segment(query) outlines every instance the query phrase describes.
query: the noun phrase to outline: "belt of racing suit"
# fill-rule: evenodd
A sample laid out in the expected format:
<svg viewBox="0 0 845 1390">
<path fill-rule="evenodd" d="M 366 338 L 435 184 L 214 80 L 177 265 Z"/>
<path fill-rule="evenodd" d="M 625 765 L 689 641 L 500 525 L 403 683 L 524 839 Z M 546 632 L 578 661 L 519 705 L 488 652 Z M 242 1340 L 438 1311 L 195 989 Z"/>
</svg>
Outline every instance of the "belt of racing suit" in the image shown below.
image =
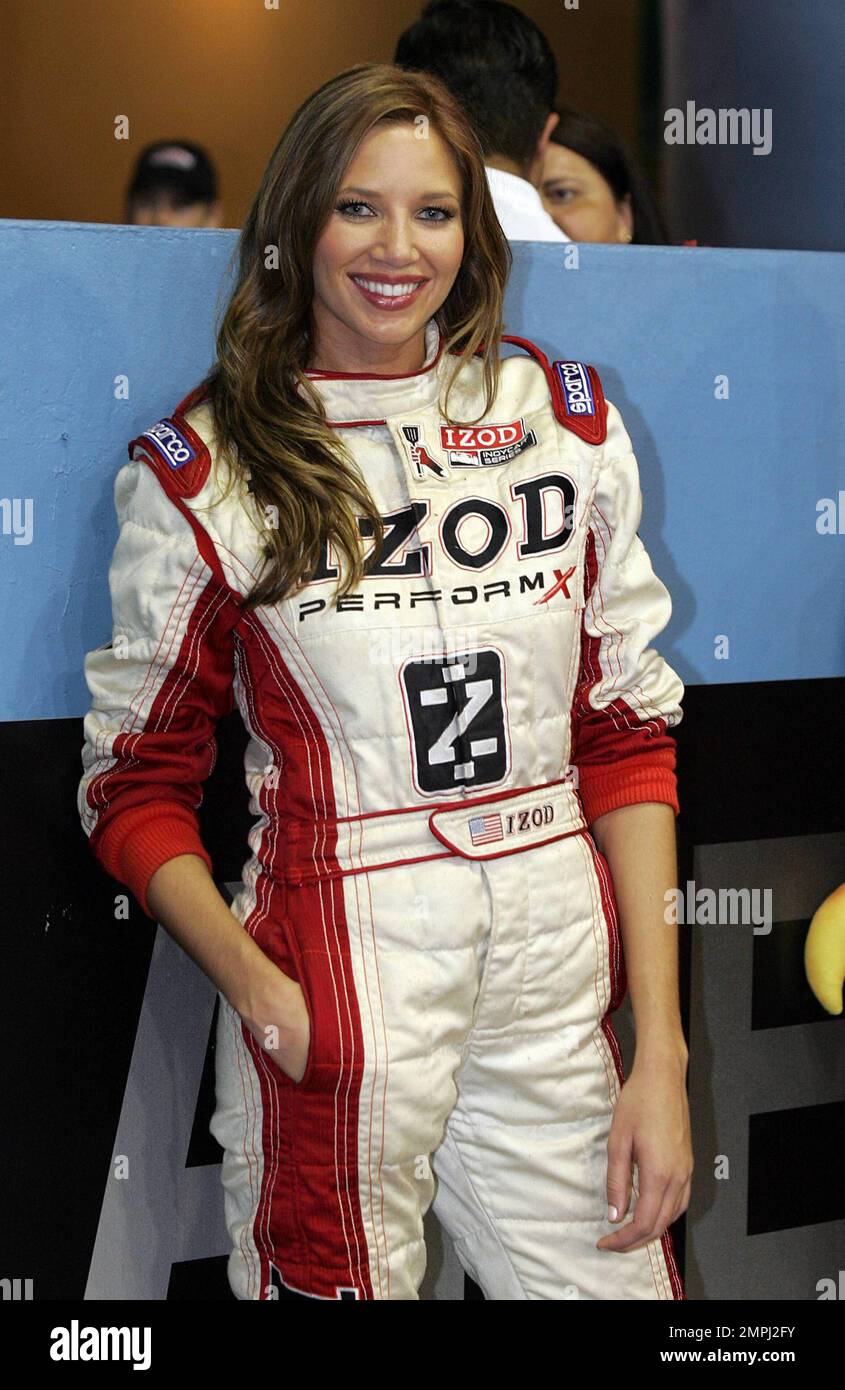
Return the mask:
<svg viewBox="0 0 845 1390">
<path fill-rule="evenodd" d="M 280 822 L 282 861 L 276 872 L 291 887 L 314 881 L 455 856 L 483 860 L 526 851 L 572 835 L 587 833 L 580 800 L 569 777 L 543 784 L 512 789 L 481 797 L 462 797 L 416 807 L 366 813 L 356 816 L 314 820 L 282 815 Z"/>
</svg>

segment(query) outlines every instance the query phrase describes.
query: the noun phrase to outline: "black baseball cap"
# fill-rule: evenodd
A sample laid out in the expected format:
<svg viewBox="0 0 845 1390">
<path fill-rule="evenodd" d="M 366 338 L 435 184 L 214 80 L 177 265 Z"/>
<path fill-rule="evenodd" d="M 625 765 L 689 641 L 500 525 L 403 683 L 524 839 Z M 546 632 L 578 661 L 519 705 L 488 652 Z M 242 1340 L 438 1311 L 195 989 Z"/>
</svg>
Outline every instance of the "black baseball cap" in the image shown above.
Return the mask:
<svg viewBox="0 0 845 1390">
<path fill-rule="evenodd" d="M 175 206 L 186 206 L 200 202 L 213 202 L 217 197 L 217 176 L 213 163 L 203 148 L 195 143 L 178 140 L 165 140 L 148 145 L 139 156 L 127 194 L 128 201 L 143 200 L 146 195 L 165 194 Z"/>
</svg>

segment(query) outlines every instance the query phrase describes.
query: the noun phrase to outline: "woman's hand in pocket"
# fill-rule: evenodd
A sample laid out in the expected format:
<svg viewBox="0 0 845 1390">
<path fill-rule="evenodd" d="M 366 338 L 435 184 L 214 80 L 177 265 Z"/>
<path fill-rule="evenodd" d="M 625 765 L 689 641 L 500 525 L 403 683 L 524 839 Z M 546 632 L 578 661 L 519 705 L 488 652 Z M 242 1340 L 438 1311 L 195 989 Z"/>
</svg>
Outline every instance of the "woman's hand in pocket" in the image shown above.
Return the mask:
<svg viewBox="0 0 845 1390">
<path fill-rule="evenodd" d="M 234 1006 L 252 1035 L 274 1063 L 294 1082 L 301 1082 L 306 1070 L 310 1045 L 310 1021 L 301 986 L 265 957 L 264 962 L 248 981 L 243 1001 Z"/>
</svg>

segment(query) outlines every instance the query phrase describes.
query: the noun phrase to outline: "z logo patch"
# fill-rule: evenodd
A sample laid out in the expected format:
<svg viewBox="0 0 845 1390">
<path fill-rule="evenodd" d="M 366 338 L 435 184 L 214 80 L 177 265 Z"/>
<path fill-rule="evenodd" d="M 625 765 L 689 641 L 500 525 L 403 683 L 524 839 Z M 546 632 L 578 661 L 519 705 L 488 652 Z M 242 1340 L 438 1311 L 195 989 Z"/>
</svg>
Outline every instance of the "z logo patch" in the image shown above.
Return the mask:
<svg viewBox="0 0 845 1390">
<path fill-rule="evenodd" d="M 534 431 L 526 431 L 523 418 L 506 424 L 466 427 L 440 426 L 441 446 L 446 450 L 450 464 L 454 467 L 484 467 L 504 464 L 538 442 Z"/>
<path fill-rule="evenodd" d="M 426 659 L 408 659 L 399 673 L 411 741 L 414 783 L 422 794 L 452 793 L 457 786 L 485 786 L 503 781 L 510 769 L 510 744 L 505 705 L 504 663 L 498 649 L 487 647 Z"/>
</svg>

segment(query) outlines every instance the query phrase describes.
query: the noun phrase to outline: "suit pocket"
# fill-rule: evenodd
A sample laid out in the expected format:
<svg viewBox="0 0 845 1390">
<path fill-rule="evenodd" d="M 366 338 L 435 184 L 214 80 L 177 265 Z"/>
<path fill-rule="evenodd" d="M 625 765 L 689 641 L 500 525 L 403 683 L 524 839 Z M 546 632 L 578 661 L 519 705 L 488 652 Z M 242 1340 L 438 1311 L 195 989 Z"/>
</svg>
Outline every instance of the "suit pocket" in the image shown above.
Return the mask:
<svg viewBox="0 0 845 1390">
<path fill-rule="evenodd" d="M 319 941 L 309 940 L 308 922 L 299 923 L 293 915 L 286 914 L 281 924 L 286 946 L 287 966 L 281 966 L 299 984 L 309 1017 L 310 1035 L 305 1070 L 301 1079 L 292 1083 L 299 1090 L 327 1089 L 335 1086 L 342 1067 L 342 1051 L 338 999 L 344 997 L 339 985 L 337 964 L 331 960 L 323 944 L 321 928 Z"/>
</svg>

